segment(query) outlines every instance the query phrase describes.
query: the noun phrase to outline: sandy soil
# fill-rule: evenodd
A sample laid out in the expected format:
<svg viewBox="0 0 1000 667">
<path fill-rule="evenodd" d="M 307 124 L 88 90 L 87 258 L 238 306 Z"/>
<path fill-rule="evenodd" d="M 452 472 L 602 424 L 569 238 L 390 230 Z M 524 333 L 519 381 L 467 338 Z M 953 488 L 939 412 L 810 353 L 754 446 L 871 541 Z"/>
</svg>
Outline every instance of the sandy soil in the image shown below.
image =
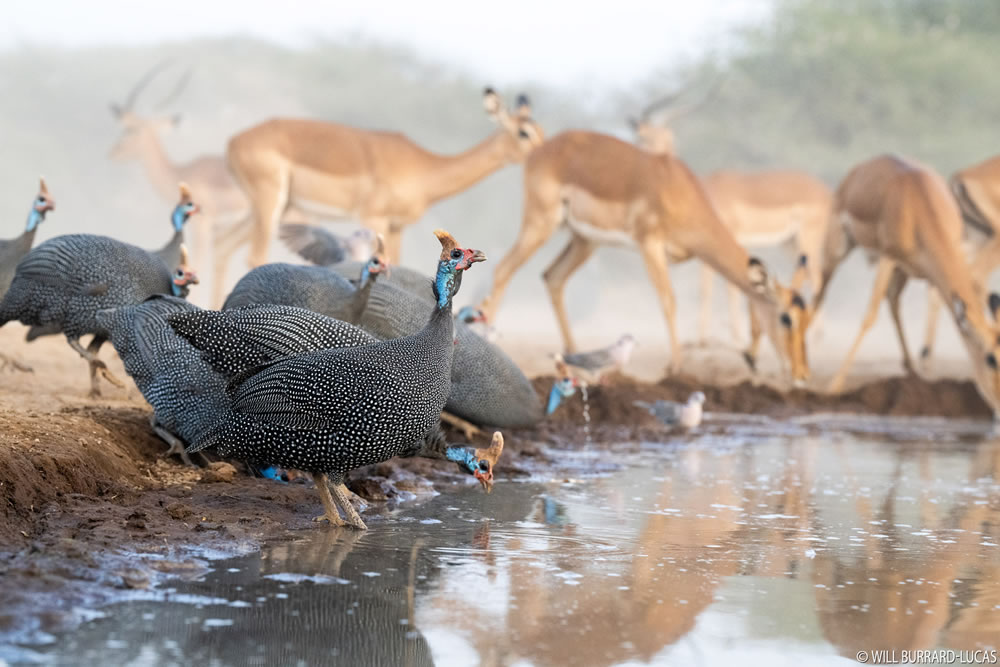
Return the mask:
<svg viewBox="0 0 1000 667">
<path fill-rule="evenodd" d="M 131 381 L 125 390 L 105 385 L 103 398 L 89 399 L 86 365 L 59 336 L 23 344 L 24 327 L 12 324 L 0 330 L 0 349 L 34 368 L 34 373 L 0 372 L 0 637 L 30 641 L 80 622 L 74 608 L 108 599 L 122 589 L 150 587 L 161 577 L 198 571 L 200 550 L 214 549 L 231 552 L 252 548 L 268 537 L 289 530 L 322 530 L 311 519 L 321 511 L 314 489 L 307 483 L 282 484 L 250 477 L 238 462 L 219 462 L 196 470 L 162 457 L 166 447 L 148 428 L 150 410 Z M 872 371 L 891 373 L 895 364 L 858 364 L 869 379 L 855 377 L 855 387 L 840 397 L 805 391 L 782 392 L 766 381 L 778 382 L 773 372 L 756 385 L 734 351 L 690 347 L 684 375 L 651 382 L 620 375 L 590 390 L 589 410 L 596 442 L 664 438 L 663 428 L 631 402 L 637 399 L 683 400 L 695 387 L 705 390 L 708 410 L 759 413 L 780 416 L 818 411 L 847 411 L 883 414 L 989 417 L 990 412 L 969 380 L 898 378 L 870 381 Z M 349 486 L 371 502 L 376 515 L 388 502 L 473 481 L 445 463 L 408 459 L 373 466 L 354 472 Z M 547 445 L 571 446 L 580 440 L 584 409 L 580 400 L 571 400 L 552 418 L 536 428 L 507 432 L 507 448 L 496 473 L 499 479 L 536 472 L 550 464 L 545 453 Z M 535 372 L 547 372 L 545 351 L 521 345 L 514 356 Z M 127 377 L 110 344 L 101 353 L 114 373 Z M 542 375 L 534 381 L 540 395 L 546 397 L 553 378 Z M 648 370 L 651 358 L 637 361 Z M 829 376 L 830 363 L 819 374 Z"/>
</svg>

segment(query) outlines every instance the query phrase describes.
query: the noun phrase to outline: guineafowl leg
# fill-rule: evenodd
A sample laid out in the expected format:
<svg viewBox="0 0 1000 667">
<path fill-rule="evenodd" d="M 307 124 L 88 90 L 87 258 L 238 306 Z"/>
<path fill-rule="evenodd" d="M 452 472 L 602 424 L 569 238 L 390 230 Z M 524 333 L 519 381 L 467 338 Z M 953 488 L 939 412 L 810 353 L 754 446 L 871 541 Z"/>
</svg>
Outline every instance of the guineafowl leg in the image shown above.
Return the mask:
<svg viewBox="0 0 1000 667">
<path fill-rule="evenodd" d="M 79 339 L 67 339 L 71 347 L 75 350 L 85 359 L 90 363 L 90 371 L 91 387 L 90 396 L 95 397 L 100 396 L 100 391 L 98 386 L 97 375 L 99 373 L 108 381 L 112 384 L 120 388 L 125 388 L 124 384 L 108 370 L 104 362 L 97 358 L 97 354 L 101 346 L 107 340 L 103 337 L 95 335 L 86 349 L 79 343 Z"/>
<path fill-rule="evenodd" d="M 34 372 L 32 367 L 25 365 L 1 352 L 0 354 L 0 370 L 2 370 L 9 366 L 16 370 L 24 372 Z"/>
<path fill-rule="evenodd" d="M 155 434 L 168 444 L 169 448 L 166 453 L 166 457 L 175 454 L 180 456 L 185 465 L 193 467 L 194 465 L 186 451 L 183 442 L 167 430 L 160 426 L 156 420 L 155 415 L 150 415 L 150 425 Z"/>
<path fill-rule="evenodd" d="M 348 523 L 359 530 L 367 530 L 367 527 L 351 503 L 348 494 L 350 493 L 342 482 L 334 485 L 332 490 L 334 498 L 340 508 L 346 516 Z"/>
<path fill-rule="evenodd" d="M 441 421 L 446 423 L 462 431 L 466 439 L 470 440 L 475 437 L 481 435 L 480 429 L 471 423 L 443 410 L 441 413 Z"/>
<path fill-rule="evenodd" d="M 324 507 L 324 515 L 314 518 L 314 521 L 328 520 L 333 526 L 343 526 L 347 525 L 340 516 L 334 499 L 331 495 L 330 489 L 328 483 L 328 478 L 326 474 L 314 473 L 312 476 Z"/>
</svg>

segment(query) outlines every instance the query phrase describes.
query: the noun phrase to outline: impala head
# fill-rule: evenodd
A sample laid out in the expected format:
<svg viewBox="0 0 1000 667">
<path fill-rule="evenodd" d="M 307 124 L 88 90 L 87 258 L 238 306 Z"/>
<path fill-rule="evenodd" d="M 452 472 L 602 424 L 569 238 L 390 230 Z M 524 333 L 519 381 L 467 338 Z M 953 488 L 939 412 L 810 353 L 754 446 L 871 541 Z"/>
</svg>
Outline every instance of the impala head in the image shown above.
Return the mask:
<svg viewBox="0 0 1000 667">
<path fill-rule="evenodd" d="M 146 73 L 131 89 L 124 102 L 120 104 L 114 103 L 110 105 L 112 114 L 122 127 L 122 133 L 110 152 L 110 158 L 119 161 L 127 161 L 141 158 L 158 140 L 158 135 L 163 131 L 171 129 L 180 123 L 180 114 L 164 115 L 150 115 L 137 112 L 135 106 L 139 95 L 155 76 L 170 64 L 166 61 L 158 64 Z M 155 106 L 154 110 L 160 110 L 182 92 L 190 77 L 190 69 L 178 81 L 171 93 Z"/>
<path fill-rule="evenodd" d="M 188 297 L 190 285 L 198 284 L 199 280 L 193 269 L 190 268 L 188 262 L 189 257 L 186 246 L 181 245 L 179 265 L 173 273 L 171 286 L 173 295 L 180 298 L 184 298 Z"/>
<path fill-rule="evenodd" d="M 32 231 L 43 221 L 47 212 L 54 210 L 55 206 L 54 200 L 50 196 L 44 178 L 40 178 L 40 184 L 39 191 L 32 203 L 27 222 L 26 231 Z"/>
<path fill-rule="evenodd" d="M 503 132 L 505 156 L 508 162 L 517 163 L 522 162 L 532 150 L 544 142 L 544 134 L 541 128 L 532 118 L 530 102 L 525 94 L 518 95 L 516 110 L 512 113 L 508 110 L 500 97 L 493 89 L 488 87 L 484 90 L 483 104 L 488 116 L 499 125 Z"/>
<path fill-rule="evenodd" d="M 751 308 L 784 361 L 790 366 L 793 382 L 797 386 L 803 386 L 810 374 L 807 357 L 805 339 L 810 317 L 805 302 L 796 290 L 784 286 L 769 276 L 765 267 L 759 259 L 751 257 L 748 263 L 748 279 L 753 290 L 762 297 L 762 301 L 751 300 Z M 748 353 L 748 361 L 753 365 L 753 360 Z"/>
<path fill-rule="evenodd" d="M 487 260 L 485 253 L 479 250 L 462 248 L 450 234 L 442 229 L 438 229 L 434 232 L 442 247 L 435 279 L 433 286 L 434 294 L 439 307 L 443 308 L 450 304 L 451 299 L 458 290 L 461 282 L 461 272 L 470 268 L 475 263 Z"/>
<path fill-rule="evenodd" d="M 493 483 L 493 469 L 503 451 L 504 440 L 501 432 L 497 431 L 493 434 L 491 444 L 487 449 L 473 449 L 468 447 L 452 446 L 446 450 L 446 458 L 458 464 L 463 471 L 473 475 L 480 483 L 484 491 L 488 494 L 492 491 Z"/>
<path fill-rule="evenodd" d="M 646 106 L 637 117 L 628 118 L 628 124 L 636 135 L 636 142 L 639 147 L 651 153 L 662 155 L 675 155 L 675 136 L 670 124 L 674 121 L 697 110 L 709 101 L 721 86 L 722 80 L 721 75 L 712 82 L 699 99 L 682 104 L 677 104 L 678 100 L 694 88 L 694 84 L 689 84 L 657 99 Z"/>
<path fill-rule="evenodd" d="M 385 256 L 385 246 L 383 234 L 377 234 L 376 239 L 375 248 L 373 254 L 369 257 L 362 270 L 361 276 L 360 285 L 365 285 L 371 277 L 384 273 L 389 274 L 390 268 Z"/>
<path fill-rule="evenodd" d="M 200 212 L 200 207 L 192 201 L 190 190 L 186 183 L 179 183 L 180 199 L 172 213 L 171 218 L 175 231 L 180 232 L 192 214 Z"/>
<path fill-rule="evenodd" d="M 950 307 L 961 337 L 972 361 L 974 379 L 981 394 L 993 411 L 995 419 L 1000 419 L 1000 362 L 1000 330 L 997 325 L 1000 308 L 1000 295 L 991 292 L 986 305 L 993 322 L 991 323 L 977 313 L 970 313 L 964 301 L 956 295 L 952 296 Z"/>
</svg>

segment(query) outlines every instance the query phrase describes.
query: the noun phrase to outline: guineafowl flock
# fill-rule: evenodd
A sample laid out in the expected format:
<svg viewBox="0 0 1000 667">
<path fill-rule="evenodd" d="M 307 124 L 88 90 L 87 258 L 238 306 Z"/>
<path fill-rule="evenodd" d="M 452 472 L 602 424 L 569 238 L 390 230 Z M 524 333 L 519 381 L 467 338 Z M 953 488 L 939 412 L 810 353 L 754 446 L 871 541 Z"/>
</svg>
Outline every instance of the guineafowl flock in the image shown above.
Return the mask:
<svg viewBox="0 0 1000 667">
<path fill-rule="evenodd" d="M 204 310 L 186 301 L 190 286 L 198 283 L 184 247 L 184 225 L 199 210 L 184 183 L 170 220 L 174 233 L 166 247 L 152 252 L 100 235 L 73 234 L 54 237 L 32 249 L 35 230 L 55 205 L 43 180 L 22 236 L 0 244 L 0 326 L 14 319 L 30 327 L 28 339 L 60 333 L 88 363 L 92 397 L 100 394 L 98 375 L 118 386 L 125 386 L 97 356 L 103 343 L 110 340 L 132 380 L 153 409 L 149 425 L 187 465 L 192 465 L 191 455 L 212 447 L 220 456 L 241 459 L 252 467 L 296 469 L 312 476 L 330 524 L 366 529 L 343 484 L 348 471 L 397 456 L 421 456 L 449 460 L 491 492 L 494 467 L 504 447 L 499 430 L 486 449 L 448 443 L 441 426 L 442 418 L 462 427 L 472 436 L 483 425 L 506 427 L 534 424 L 541 418 L 541 407 L 530 383 L 503 351 L 468 328 L 482 317 L 471 309 L 454 316 L 452 304 L 466 270 L 487 258 L 481 251 L 463 247 L 447 231 L 435 231 L 441 250 L 433 278 L 387 265 L 382 239 L 356 235 L 343 243 L 331 235 L 293 227 L 291 237 L 306 256 L 330 266 L 266 265 L 252 270 L 237 285 L 220 311 Z M 2 365 L 29 372 L 26 365 L 2 355 Z M 367 257 L 358 263 L 359 247 L 366 241 Z M 93 337 L 85 348 L 79 340 L 87 334 Z"/>
</svg>

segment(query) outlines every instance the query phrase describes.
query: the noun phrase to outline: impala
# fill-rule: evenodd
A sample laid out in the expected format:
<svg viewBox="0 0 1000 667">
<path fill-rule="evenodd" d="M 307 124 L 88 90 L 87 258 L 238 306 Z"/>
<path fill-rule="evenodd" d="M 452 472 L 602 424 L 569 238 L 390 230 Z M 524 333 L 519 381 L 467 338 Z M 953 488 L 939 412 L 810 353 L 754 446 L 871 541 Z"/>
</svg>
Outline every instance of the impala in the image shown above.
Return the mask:
<svg viewBox="0 0 1000 667">
<path fill-rule="evenodd" d="M 981 394 L 996 414 L 1000 414 L 1000 375 L 997 363 L 998 346 L 996 326 L 989 321 L 972 274 L 961 251 L 962 223 L 960 212 L 943 179 L 927 167 L 893 156 L 884 155 L 860 164 L 850 171 L 836 191 L 834 205 L 834 222 L 831 226 L 827 246 L 831 258 L 824 267 L 824 284 L 816 298 L 816 308 L 821 303 L 832 273 L 857 244 L 879 259 L 870 301 L 859 332 L 830 387 L 833 392 L 841 392 L 854 358 L 865 335 L 874 323 L 883 297 L 887 299 L 903 355 L 904 368 L 911 373 L 915 373 L 899 315 L 900 297 L 909 277 L 924 279 L 945 298 L 972 363 L 975 380 Z M 990 295 L 989 307 L 995 319 L 1000 297 Z"/>
<path fill-rule="evenodd" d="M 121 135 L 111 150 L 110 158 L 120 161 L 140 161 L 151 184 L 163 200 L 172 204 L 176 202 L 177 182 L 185 182 L 190 186 L 194 200 L 200 203 L 201 213 L 195 225 L 195 254 L 200 264 L 207 267 L 209 263 L 205 258 L 211 256 L 213 305 L 221 304 L 229 256 L 250 237 L 239 228 L 239 223 L 250 215 L 249 203 L 233 179 L 221 156 L 203 156 L 182 165 L 171 160 L 161 141 L 161 134 L 174 128 L 179 123 L 180 115 L 164 115 L 142 114 L 135 109 L 141 91 L 169 64 L 164 62 L 150 69 L 133 87 L 122 104 L 111 104 L 111 111 L 123 129 Z M 182 93 L 189 77 L 190 71 L 179 79 L 171 93 L 154 107 L 158 111 Z"/>
<path fill-rule="evenodd" d="M 231 170 L 251 202 L 253 211 L 250 264 L 256 266 L 267 262 L 269 246 L 284 210 L 292 203 L 304 211 L 326 217 L 353 218 L 385 237 L 389 262 L 398 263 L 402 228 L 417 221 L 431 204 L 466 189 L 507 164 L 521 162 L 530 151 L 544 141 L 541 128 L 532 120 L 527 97 L 520 96 L 516 113 L 509 113 L 496 93 L 488 88 L 484 95 L 484 108 L 501 129 L 464 153 L 446 156 L 428 152 L 401 133 L 368 130 L 322 121 L 294 119 L 273 119 L 242 132 L 230 140 L 226 156 Z"/>
<path fill-rule="evenodd" d="M 986 284 L 990 275 L 1000 263 L 1000 177 L 1000 156 L 996 156 L 981 163 L 956 172 L 950 180 L 951 189 L 958 202 L 965 225 L 964 229 L 967 254 L 972 257 L 971 268 L 973 278 L 980 287 Z M 928 314 L 924 344 L 921 350 L 921 359 L 929 360 L 934 343 L 939 309 L 941 304 L 939 296 L 933 290 L 928 293 Z"/>
<path fill-rule="evenodd" d="M 820 180 L 804 172 L 795 170 L 742 171 L 729 169 L 713 172 L 703 179 L 703 185 L 722 222 L 744 247 L 755 249 L 795 244 L 800 269 L 797 284 L 808 278 L 814 293 L 821 288 L 820 258 L 832 201 L 830 189 Z M 680 93 L 674 93 L 649 104 L 636 119 L 629 119 L 639 146 L 648 151 L 659 154 L 675 154 L 675 138 L 669 122 L 702 106 L 719 87 L 717 81 L 700 100 L 682 107 L 671 106 Z M 701 269 L 699 337 L 704 344 L 711 329 L 713 272 L 709 265 L 703 263 Z M 728 290 L 731 335 L 738 341 L 742 338 L 737 323 L 743 320 L 739 313 L 737 288 L 731 283 Z"/>
<path fill-rule="evenodd" d="M 671 347 L 671 371 L 680 367 L 681 353 L 675 323 L 675 304 L 667 264 L 697 256 L 750 297 L 751 311 L 760 316 L 765 329 L 779 353 L 783 366 L 790 363 L 793 380 L 801 384 L 808 376 L 804 337 L 807 321 L 804 303 L 793 290 L 783 287 L 769 277 L 762 263 L 750 256 L 720 220 L 696 177 L 683 162 L 668 154 L 652 154 L 613 137 L 589 131 L 568 131 L 551 138 L 527 157 L 524 172 L 524 211 L 518 239 L 496 269 L 491 293 L 481 307 L 491 320 L 513 274 L 563 224 L 571 231 L 571 241 L 543 275 L 557 317 L 566 351 L 576 350 L 562 298 L 566 281 L 603 244 L 637 246 L 660 300 L 669 331 Z M 748 362 L 754 362 L 752 351 L 748 351 Z"/>
</svg>

